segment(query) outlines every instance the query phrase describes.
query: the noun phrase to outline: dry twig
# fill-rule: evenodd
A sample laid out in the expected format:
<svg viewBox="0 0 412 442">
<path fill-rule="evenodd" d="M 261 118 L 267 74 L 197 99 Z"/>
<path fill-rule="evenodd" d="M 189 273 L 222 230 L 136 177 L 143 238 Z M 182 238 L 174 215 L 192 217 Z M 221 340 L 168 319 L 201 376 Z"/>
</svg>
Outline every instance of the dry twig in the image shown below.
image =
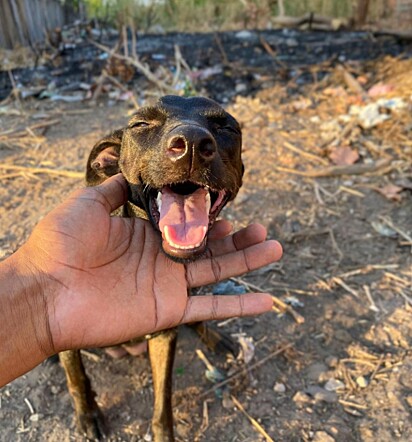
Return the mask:
<svg viewBox="0 0 412 442">
<path fill-rule="evenodd" d="M 42 168 L 19 166 L 7 164 L 0 164 L 0 170 L 13 170 L 18 171 L 24 174 L 26 173 L 31 174 L 45 174 L 52 175 L 61 176 L 78 179 L 84 178 L 84 173 L 82 172 L 63 170 L 47 168 Z"/>
<path fill-rule="evenodd" d="M 211 388 L 202 393 L 199 397 L 200 399 L 208 395 L 218 389 L 226 385 L 232 381 L 246 374 L 250 371 L 259 367 L 266 363 L 269 360 L 293 347 L 294 343 L 289 343 L 271 353 L 255 363 L 242 369 L 234 374 L 223 381 L 216 384 Z"/>
<path fill-rule="evenodd" d="M 147 79 L 161 89 L 167 92 L 176 93 L 176 90 L 171 86 L 156 77 L 147 66 L 146 66 L 137 59 L 119 54 L 113 52 L 113 50 L 103 45 L 92 40 L 89 40 L 91 44 L 92 44 L 108 54 L 113 57 L 123 60 L 127 62 L 138 69 Z"/>
<path fill-rule="evenodd" d="M 288 173 L 302 176 L 311 178 L 326 177 L 334 177 L 346 175 L 358 175 L 375 172 L 380 170 L 389 165 L 390 165 L 391 161 L 390 159 L 381 159 L 372 164 L 357 164 L 345 166 L 334 166 L 326 167 L 322 169 L 314 169 L 306 171 L 301 171 L 283 167 L 275 166 L 274 169 L 280 172 Z"/>
<path fill-rule="evenodd" d="M 248 419 L 251 423 L 254 428 L 269 442 L 274 442 L 273 440 L 264 429 L 253 417 L 249 415 L 241 403 L 237 400 L 235 396 L 231 395 L 231 398 L 234 403 L 238 408 Z"/>
<path fill-rule="evenodd" d="M 286 149 L 290 150 L 308 159 L 324 165 L 328 165 L 328 161 L 318 156 L 311 153 L 305 151 L 295 146 L 286 140 L 283 145 Z"/>
</svg>

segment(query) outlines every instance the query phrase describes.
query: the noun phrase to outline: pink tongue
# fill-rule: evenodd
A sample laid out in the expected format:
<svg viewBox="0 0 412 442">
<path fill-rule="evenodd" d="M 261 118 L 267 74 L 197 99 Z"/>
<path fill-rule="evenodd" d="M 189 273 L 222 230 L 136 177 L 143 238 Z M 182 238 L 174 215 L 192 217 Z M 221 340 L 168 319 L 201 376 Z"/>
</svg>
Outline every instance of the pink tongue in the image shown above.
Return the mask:
<svg viewBox="0 0 412 442">
<path fill-rule="evenodd" d="M 207 190 L 200 188 L 193 193 L 188 195 L 180 195 L 173 192 L 170 188 L 165 186 L 162 190 L 162 202 L 160 212 L 160 217 L 159 226 L 164 238 L 171 246 L 175 245 L 188 248 L 193 247 L 202 242 L 206 234 L 209 221 L 209 209 L 206 205 Z"/>
</svg>

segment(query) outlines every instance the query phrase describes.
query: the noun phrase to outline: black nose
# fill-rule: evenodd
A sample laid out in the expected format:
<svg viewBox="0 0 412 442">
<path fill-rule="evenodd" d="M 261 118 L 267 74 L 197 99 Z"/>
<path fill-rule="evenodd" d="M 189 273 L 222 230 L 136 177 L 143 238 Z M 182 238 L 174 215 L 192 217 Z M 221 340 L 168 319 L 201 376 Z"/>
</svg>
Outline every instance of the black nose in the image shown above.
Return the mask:
<svg viewBox="0 0 412 442">
<path fill-rule="evenodd" d="M 185 126 L 179 126 L 170 132 L 167 143 L 167 154 L 172 161 L 186 161 L 208 163 L 212 161 L 216 155 L 217 150 L 216 143 L 214 139 L 208 130 L 199 126 L 183 125 Z"/>
</svg>

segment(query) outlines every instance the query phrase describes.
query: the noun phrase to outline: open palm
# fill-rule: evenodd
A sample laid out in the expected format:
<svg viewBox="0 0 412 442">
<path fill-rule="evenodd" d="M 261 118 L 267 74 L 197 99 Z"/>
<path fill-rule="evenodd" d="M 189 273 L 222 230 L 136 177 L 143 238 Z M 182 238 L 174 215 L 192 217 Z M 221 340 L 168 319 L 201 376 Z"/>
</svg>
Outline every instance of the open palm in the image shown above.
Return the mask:
<svg viewBox="0 0 412 442">
<path fill-rule="evenodd" d="M 72 348 L 110 345 L 126 341 L 132 338 L 187 322 L 261 313 L 271 308 L 271 297 L 264 294 L 251 294 L 239 296 L 188 296 L 188 288 L 211 283 L 255 269 L 279 259 L 282 253 L 280 245 L 275 241 L 265 241 L 266 230 L 256 223 L 228 237 L 230 226 L 223 221 L 217 223 L 209 241 L 209 253 L 207 257 L 185 265 L 173 262 L 163 254 L 159 235 L 147 221 L 134 218 L 111 217 L 110 213 L 125 202 L 127 198 L 126 183 L 120 174 L 98 186 L 77 191 L 41 221 L 24 247 L 30 249 L 28 256 L 34 257 L 30 264 L 48 280 L 48 288 L 45 292 L 51 337 L 56 351 Z"/>
</svg>

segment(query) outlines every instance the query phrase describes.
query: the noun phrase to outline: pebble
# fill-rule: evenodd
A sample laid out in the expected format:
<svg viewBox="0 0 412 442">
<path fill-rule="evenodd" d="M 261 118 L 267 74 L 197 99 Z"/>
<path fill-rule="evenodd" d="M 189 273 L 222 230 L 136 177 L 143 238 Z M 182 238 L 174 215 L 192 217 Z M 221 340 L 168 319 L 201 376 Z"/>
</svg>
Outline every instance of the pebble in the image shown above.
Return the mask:
<svg viewBox="0 0 412 442">
<path fill-rule="evenodd" d="M 345 384 L 342 381 L 332 378 L 325 383 L 324 388 L 328 391 L 335 391 L 339 389 L 343 389 L 345 388 Z"/>
<path fill-rule="evenodd" d="M 38 422 L 40 417 L 38 413 L 34 413 L 36 414 L 32 414 L 29 419 L 30 419 L 30 421 L 34 422 Z"/>
<path fill-rule="evenodd" d="M 315 363 L 311 365 L 310 365 L 307 370 L 307 377 L 312 381 L 319 381 L 319 379 L 322 373 L 324 373 L 328 369 L 326 365 L 322 363 Z"/>
<path fill-rule="evenodd" d="M 313 441 L 314 442 L 333 442 L 336 440 L 326 432 L 324 431 L 318 431 L 314 434 Z"/>
<path fill-rule="evenodd" d="M 359 387 L 362 388 L 366 388 L 368 385 L 368 381 L 364 376 L 360 376 L 356 378 L 356 382 Z"/>
<path fill-rule="evenodd" d="M 328 391 L 321 387 L 317 386 L 310 386 L 304 391 L 314 398 L 317 402 L 321 401 L 323 402 L 332 403 L 337 402 L 338 398 L 336 393 L 332 391 Z"/>
<path fill-rule="evenodd" d="M 286 386 L 282 383 L 275 383 L 274 387 L 274 391 L 277 393 L 284 393 L 286 390 Z"/>
<path fill-rule="evenodd" d="M 306 403 L 311 402 L 311 398 L 305 393 L 301 391 L 298 391 L 293 397 L 293 401 L 297 403 L 298 405 L 302 405 Z"/>
</svg>

